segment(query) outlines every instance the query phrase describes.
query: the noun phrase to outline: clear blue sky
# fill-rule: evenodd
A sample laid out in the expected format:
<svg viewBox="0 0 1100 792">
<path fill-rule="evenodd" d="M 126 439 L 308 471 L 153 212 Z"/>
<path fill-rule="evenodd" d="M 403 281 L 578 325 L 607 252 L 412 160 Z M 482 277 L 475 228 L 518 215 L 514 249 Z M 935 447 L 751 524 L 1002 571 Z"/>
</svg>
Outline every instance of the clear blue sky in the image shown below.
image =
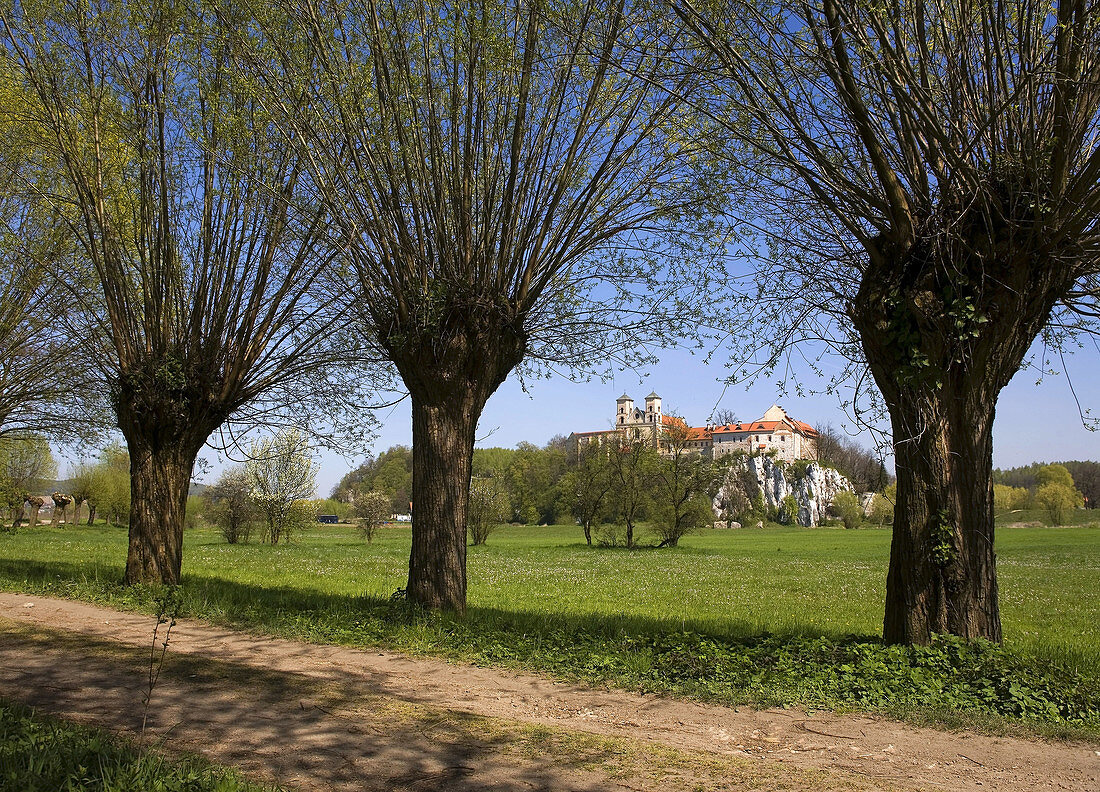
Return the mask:
<svg viewBox="0 0 1100 792">
<path fill-rule="evenodd" d="M 772 403 L 780 403 L 791 416 L 814 425 L 826 423 L 854 432 L 853 421 L 843 413 L 835 396 L 798 397 L 778 394 L 772 382 L 761 381 L 748 388 L 736 385 L 725 388 L 719 380 L 725 373 L 720 361 L 709 365 L 684 350 L 672 350 L 652 369 L 642 372 L 622 372 L 609 382 L 574 383 L 562 378 L 528 383 L 529 392 L 524 394 L 515 376 L 509 378 L 488 403 L 479 426 L 477 446 L 513 447 L 524 440 L 541 446 L 557 434 L 610 428 L 618 395 L 626 392 L 640 405 L 652 390 L 662 396 L 664 412 L 675 411 L 693 425 L 702 425 L 715 407 L 733 410 L 741 421 L 757 419 Z M 1002 469 L 1041 461 L 1100 458 L 1100 433 L 1088 431 L 1083 425 L 1065 375 L 1049 376 L 1036 386 L 1036 371 L 1020 371 L 1000 397 L 994 431 L 994 464 Z M 407 400 L 394 408 L 377 413 L 382 425 L 373 449 L 376 454 L 395 444 L 411 445 L 411 419 Z M 1100 412 L 1100 371 L 1094 357 L 1083 355 L 1069 361 L 1073 383 L 1083 406 Z M 333 455 L 323 455 L 317 490 L 323 497 L 355 463 Z M 868 446 L 872 442 L 868 433 L 858 437 Z M 806 385 L 820 385 L 817 381 L 807 380 Z"/>
</svg>

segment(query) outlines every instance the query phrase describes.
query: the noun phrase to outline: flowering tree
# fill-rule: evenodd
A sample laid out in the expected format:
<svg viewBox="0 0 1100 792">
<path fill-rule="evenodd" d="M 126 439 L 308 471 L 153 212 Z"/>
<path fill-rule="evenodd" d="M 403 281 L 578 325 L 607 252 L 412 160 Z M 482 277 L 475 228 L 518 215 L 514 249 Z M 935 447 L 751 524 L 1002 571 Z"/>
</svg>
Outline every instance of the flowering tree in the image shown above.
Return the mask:
<svg viewBox="0 0 1100 792">
<path fill-rule="evenodd" d="M 307 501 L 314 496 L 316 487 L 316 465 L 311 457 L 308 441 L 302 432 L 292 429 L 277 433 L 272 437 L 257 440 L 251 447 L 250 456 L 244 467 L 256 509 L 267 522 L 267 538 L 273 545 L 281 541 L 288 542 L 293 529 L 301 527 L 314 517 Z"/>
<path fill-rule="evenodd" d="M 366 491 L 353 491 L 353 507 L 360 534 L 366 539 L 371 544 L 377 531 L 390 516 L 391 500 L 387 494 L 376 490 Z"/>
<path fill-rule="evenodd" d="M 511 509 L 507 494 L 496 478 L 489 477 L 473 479 L 471 485 L 467 523 L 470 545 L 483 545 L 494 528 L 506 519 Z"/>
</svg>

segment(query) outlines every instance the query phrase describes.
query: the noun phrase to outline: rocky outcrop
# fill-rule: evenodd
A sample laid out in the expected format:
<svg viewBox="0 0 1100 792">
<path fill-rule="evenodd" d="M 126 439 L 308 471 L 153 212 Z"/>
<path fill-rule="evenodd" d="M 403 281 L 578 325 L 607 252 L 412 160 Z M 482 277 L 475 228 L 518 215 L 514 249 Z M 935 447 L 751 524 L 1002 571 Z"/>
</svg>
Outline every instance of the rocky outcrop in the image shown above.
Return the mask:
<svg viewBox="0 0 1100 792">
<path fill-rule="evenodd" d="M 713 504 L 717 520 L 730 520 L 745 512 L 750 506 L 762 504 L 770 513 L 780 512 L 780 522 L 790 519 L 784 512 L 785 499 L 792 496 L 798 508 L 793 520 L 803 526 L 810 527 L 818 525 L 824 520 L 836 494 L 841 491 L 854 491 L 851 482 L 836 470 L 814 462 L 792 465 L 777 461 L 769 456 L 740 457 L 729 468 L 724 483 L 714 499 Z"/>
</svg>

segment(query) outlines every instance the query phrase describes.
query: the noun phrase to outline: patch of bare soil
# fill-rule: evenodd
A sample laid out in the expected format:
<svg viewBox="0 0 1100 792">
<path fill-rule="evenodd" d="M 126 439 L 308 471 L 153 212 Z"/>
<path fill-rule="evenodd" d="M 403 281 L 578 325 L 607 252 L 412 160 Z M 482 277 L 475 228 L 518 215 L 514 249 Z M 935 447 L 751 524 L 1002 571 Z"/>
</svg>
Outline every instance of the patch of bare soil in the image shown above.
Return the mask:
<svg viewBox="0 0 1100 792">
<path fill-rule="evenodd" d="M 197 752 L 271 782 L 306 790 L 496 790 L 709 789 L 1100 790 L 1100 744 L 1058 743 L 921 729 L 875 717 L 728 708 L 618 691 L 596 690 L 528 675 L 404 656 L 254 636 L 184 619 L 173 629 L 164 671 L 149 708 L 151 733 L 171 749 Z M 67 717 L 129 733 L 139 732 L 154 619 L 66 601 L 0 593 L 0 695 Z"/>
</svg>

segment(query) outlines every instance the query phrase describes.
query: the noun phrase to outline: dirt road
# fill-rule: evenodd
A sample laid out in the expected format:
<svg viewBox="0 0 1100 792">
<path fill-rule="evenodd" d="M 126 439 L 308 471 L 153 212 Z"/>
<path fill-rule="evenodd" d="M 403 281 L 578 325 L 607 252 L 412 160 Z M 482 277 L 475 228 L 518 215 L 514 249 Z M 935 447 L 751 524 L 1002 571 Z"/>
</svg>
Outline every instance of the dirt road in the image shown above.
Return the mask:
<svg viewBox="0 0 1100 792">
<path fill-rule="evenodd" d="M 1100 744 L 1070 744 L 949 733 L 912 727 L 879 718 L 778 710 L 734 709 L 557 682 L 534 676 L 415 658 L 393 653 L 315 645 L 244 634 L 185 619 L 173 629 L 164 669 L 150 703 L 148 735 L 172 749 L 197 752 L 268 781 L 303 790 L 740 790 L 802 789 L 997 790 L 1100 790 Z M 121 731 L 140 732 L 154 619 L 66 601 L 0 593 L 0 694 L 67 717 Z"/>
</svg>

